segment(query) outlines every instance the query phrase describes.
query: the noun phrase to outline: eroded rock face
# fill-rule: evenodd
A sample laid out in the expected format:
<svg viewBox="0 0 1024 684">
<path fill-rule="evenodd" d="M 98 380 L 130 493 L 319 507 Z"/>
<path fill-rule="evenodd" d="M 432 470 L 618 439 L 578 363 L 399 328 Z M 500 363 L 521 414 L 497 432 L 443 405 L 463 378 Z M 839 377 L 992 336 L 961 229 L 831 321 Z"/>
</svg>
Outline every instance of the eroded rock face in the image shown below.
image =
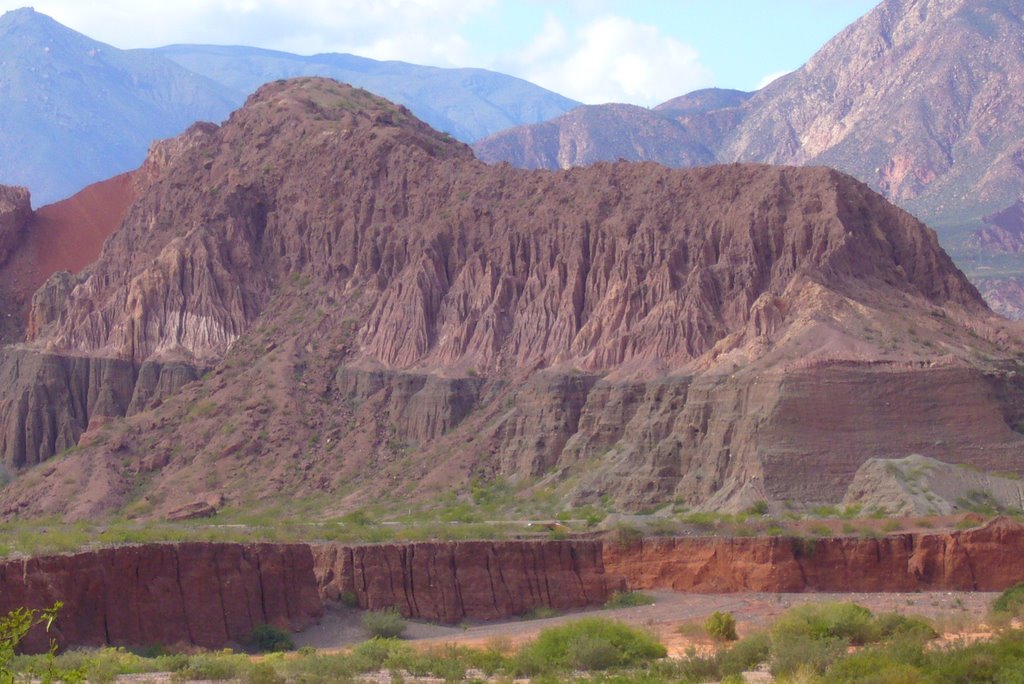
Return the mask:
<svg viewBox="0 0 1024 684">
<path fill-rule="evenodd" d="M 607 575 L 602 564 L 602 543 L 597 541 L 547 542 L 473 542 L 393 544 L 366 546 L 323 545 L 314 547 L 317 575 L 324 598 L 336 601 L 344 592 L 355 596 L 362 609 L 376 610 L 395 606 L 407 617 L 455 624 L 466 618 L 491 620 L 524 614 L 535 608 L 545 606 L 565 610 L 604 603 L 612 592 L 625 588 L 621 578 Z"/>
<path fill-rule="evenodd" d="M 114 548 L 79 554 L 0 561 L 0 615 L 19 607 L 42 608 L 61 600 L 65 605 L 50 635 L 35 629 L 22 645 L 29 652 L 46 652 L 51 635 L 64 647 L 113 645 L 142 646 L 155 644 L 190 645 L 217 648 L 233 643 L 243 643 L 256 626 L 269 623 L 295 632 L 314 624 L 323 611 L 317 588 L 311 549 L 303 545 L 252 545 L 185 543 Z"/>
<path fill-rule="evenodd" d="M 0 462 L 18 468 L 39 463 L 53 455 L 74 447 L 93 421 L 133 414 L 150 407 L 198 377 L 194 366 L 172 363 L 146 362 L 139 370 L 128 360 L 54 354 L 26 349 L 7 348 L 0 353 L 0 377 L 5 387 L 4 400 L 0 408 Z"/>
<path fill-rule="evenodd" d="M 1008 376 L 1020 333 L 996 318 L 939 246 L 934 233 L 854 179 L 831 170 L 742 166 L 673 170 L 651 164 L 602 164 L 557 174 L 483 165 L 469 151 L 380 98 L 322 79 L 301 79 L 262 87 L 224 126 L 198 125 L 174 141 L 158 144 L 141 172 L 146 186 L 96 263 L 71 283 L 57 278 L 39 295 L 31 348 L 70 358 L 110 359 L 130 364 L 145 385 L 116 391 L 118 410 L 148 414 L 123 426 L 116 462 L 145 466 L 153 489 L 207 496 L 205 467 L 252 476 L 224 479 L 218 489 L 237 502 L 277 493 L 348 492 L 347 506 L 406 487 L 425 496 L 498 474 L 515 481 L 555 473 L 578 501 L 610 496 L 622 507 L 639 508 L 680 497 L 697 506 L 796 494 L 839 497 L 861 461 L 907 447 L 944 460 L 978 459 L 1007 470 L 1024 439 L 1005 423 L 1021 397 L 983 390 L 989 376 Z M 0 495 L 0 509 L 31 513 L 80 511 L 54 483 L 8 491 Z M 928 398 L 953 382 L 964 415 L 987 416 L 965 426 L 978 451 L 959 450 L 958 420 Z M 208 384 L 189 395 L 212 419 L 161 400 L 204 367 L 217 367 Z M 24 453 L 8 452 L 11 463 L 33 463 L 52 452 L 51 441 L 24 430 Z M 52 394 L 49 377 L 20 374 L 8 393 L 19 398 Z M 15 426 L 38 420 L 12 401 L 0 406 L 0 422 Z M 825 435 L 838 430 L 850 441 L 834 450 Z M 113 462 L 96 442 L 84 457 Z"/>
<path fill-rule="evenodd" d="M 12 251 L 23 238 L 25 230 L 32 215 L 29 191 L 25 188 L 0 185 L 0 265 L 6 262 Z"/>
<path fill-rule="evenodd" d="M 763 538 L 697 538 L 645 539 L 641 542 L 623 546 L 608 544 L 603 551 L 606 572 L 624 576 L 630 589 L 659 588 L 712 593 L 833 591 L 838 592 L 902 592 L 920 590 L 1000 591 L 1024 579 L 1024 569 L 1018 561 L 1024 549 L 1024 528 L 1008 519 L 998 519 L 982 528 L 963 532 L 927 534 L 897 534 L 874 539 L 856 538 L 829 538 L 814 540 L 775 537 Z"/>
<path fill-rule="evenodd" d="M 552 541 L 548 542 L 477 542 L 390 544 L 365 546 L 183 543 L 130 546 L 76 554 L 0 561 L 0 615 L 19 607 L 42 608 L 61 600 L 65 605 L 51 634 L 35 629 L 22 646 L 29 652 L 46 652 L 52 635 L 62 647 L 117 645 L 123 646 L 192 645 L 213 648 L 245 643 L 254 627 L 267 623 L 296 632 L 309 627 L 323 615 L 323 601 L 336 601 L 346 592 L 356 596 L 362 609 L 399 608 L 406 617 L 454 623 L 466 618 L 499 619 L 522 614 L 541 605 L 566 610 L 604 603 L 611 592 L 625 588 L 621 578 L 605 575 L 600 541 Z"/>
</svg>

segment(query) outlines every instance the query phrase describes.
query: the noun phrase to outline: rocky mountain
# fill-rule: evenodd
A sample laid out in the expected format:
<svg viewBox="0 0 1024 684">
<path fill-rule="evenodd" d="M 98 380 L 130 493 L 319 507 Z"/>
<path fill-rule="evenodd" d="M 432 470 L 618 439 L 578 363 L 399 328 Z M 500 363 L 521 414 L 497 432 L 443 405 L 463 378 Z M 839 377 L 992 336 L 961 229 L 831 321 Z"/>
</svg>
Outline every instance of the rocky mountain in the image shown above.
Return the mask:
<svg viewBox="0 0 1024 684">
<path fill-rule="evenodd" d="M 519 127 L 484 139 L 474 146 L 475 153 L 484 161 L 506 161 L 518 167 L 530 169 L 562 169 L 621 159 L 656 162 L 673 167 L 691 167 L 714 163 L 715 155 L 698 136 L 690 135 L 687 130 L 671 119 L 642 107 L 622 103 L 579 107 L 553 120 L 538 124 Z"/>
<path fill-rule="evenodd" d="M 999 253 L 1010 253 L 1017 254 L 1024 253 L 1024 200 L 1018 200 L 1015 204 L 999 212 L 983 217 L 984 225 L 973 233 L 968 241 L 968 245 L 977 249 Z"/>
<path fill-rule="evenodd" d="M 753 500 L 838 501 L 865 459 L 916 454 L 1003 470 L 1019 470 L 1024 389 L 1018 367 L 1022 331 L 992 314 L 926 227 L 850 176 L 826 169 L 735 165 L 676 171 L 656 164 L 602 164 L 556 173 L 484 165 L 464 146 L 415 119 L 406 108 L 332 81 L 307 78 L 264 86 L 221 127 L 202 123 L 155 147 L 140 173 L 147 181 L 97 261 L 78 276 L 55 276 L 35 296 L 29 343 L 0 353 L 0 459 L 18 478 L 0 494 L 4 515 L 57 514 L 72 518 L 117 509 L 129 516 L 160 516 L 190 497 L 222 497 L 238 506 L 298 495 L 313 509 L 347 510 L 371 500 L 428 501 L 445 491 L 502 478 L 530 491 L 553 491 L 571 503 L 607 501 L 627 510 L 678 500 L 701 506 L 747 505 Z"/>
<path fill-rule="evenodd" d="M 806 65 L 751 96 L 696 93 L 664 104 L 654 110 L 679 125 L 686 135 L 666 136 L 659 160 L 684 165 L 707 163 L 688 153 L 695 146 L 710 151 L 716 161 L 831 166 L 857 177 L 938 229 L 943 242 L 972 277 L 979 277 L 991 260 L 974 258 L 964 240 L 981 225 L 982 217 L 1012 205 L 1024 192 L 1024 10 L 1017 0 L 886 0 L 823 47 Z M 587 159 L 578 160 L 569 154 L 552 155 L 547 130 L 567 117 L 532 128 L 514 129 L 478 142 L 474 147 L 482 159 L 526 165 L 543 160 L 543 168 L 562 168 L 600 158 L 652 159 L 645 148 L 601 147 L 619 125 L 611 115 L 590 115 L 562 133 L 563 147 L 571 148 L 575 140 L 591 141 Z M 1024 273 L 1024 260 L 1015 260 L 1012 268 Z"/>
<path fill-rule="evenodd" d="M 0 15 L 0 91 L 6 105 L 0 113 L 0 183 L 28 187 L 41 205 L 68 197 L 85 186 L 138 167 L 152 141 L 178 134 L 197 120 L 221 121 L 263 82 L 298 75 L 331 76 L 381 92 L 409 106 L 432 125 L 467 141 L 513 126 L 550 119 L 580 104 L 517 78 L 480 69 L 445 69 L 334 54 L 306 57 L 252 48 L 178 45 L 154 50 L 121 50 L 86 37 L 27 7 Z"/>
<path fill-rule="evenodd" d="M 428 124 L 461 140 L 470 142 L 513 126 L 546 121 L 576 107 L 579 103 L 518 78 L 483 69 L 464 68 L 460 69 L 429 67 L 394 61 L 380 61 L 349 54 L 330 53 L 307 56 L 249 47 L 197 45 L 174 45 L 154 50 L 159 54 L 240 94 L 236 104 L 262 84 L 278 79 L 305 76 L 322 76 L 361 87 L 407 107 Z"/>
<path fill-rule="evenodd" d="M 479 158 L 490 163 L 505 161 L 522 168 L 535 169 L 566 169 L 602 161 L 653 161 L 672 167 L 688 167 L 712 164 L 716 159 L 714 140 L 736 124 L 738 108 L 753 94 L 733 90 L 705 89 L 676 98 L 651 110 L 627 104 L 612 104 L 581 106 L 549 121 L 513 128 L 480 140 L 472 147 Z"/>
<path fill-rule="evenodd" d="M 197 119 L 220 121 L 238 102 L 223 87 L 158 55 L 117 49 L 81 35 L 30 9 L 20 9 L 0 15 L 0 89 L 5 107 L 0 108 L 0 183 L 27 186 L 41 205 L 70 196 L 87 185 L 137 167 L 144 158 L 152 140 L 178 134 Z"/>
<path fill-rule="evenodd" d="M 1024 28 L 1024 6 L 1014 0 L 886 0 L 823 47 L 803 68 L 774 82 L 745 103 L 747 117 L 721 144 L 721 159 L 775 163 L 824 164 L 847 171 L 934 224 L 948 228 L 1012 204 L 1024 189 Z"/>
</svg>

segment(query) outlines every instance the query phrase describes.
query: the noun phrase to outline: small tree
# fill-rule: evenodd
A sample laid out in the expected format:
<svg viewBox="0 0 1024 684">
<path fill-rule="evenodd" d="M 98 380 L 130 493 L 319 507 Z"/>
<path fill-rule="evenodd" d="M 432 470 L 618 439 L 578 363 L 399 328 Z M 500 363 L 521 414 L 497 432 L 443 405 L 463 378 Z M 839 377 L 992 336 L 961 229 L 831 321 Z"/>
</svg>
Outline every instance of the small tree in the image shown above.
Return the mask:
<svg viewBox="0 0 1024 684">
<path fill-rule="evenodd" d="M 64 605 L 57 601 L 52 607 L 40 610 L 35 609 L 19 608 L 0 618 L 0 684 L 6 684 L 15 680 L 15 673 L 10 667 L 18 646 L 31 629 L 39 625 L 44 625 L 48 633 L 59 611 Z M 58 679 L 80 681 L 73 676 L 77 673 L 61 673 L 56 671 L 53 660 L 57 650 L 57 642 L 51 639 L 49 652 L 50 658 L 46 671 L 43 676 L 44 681 L 54 681 Z"/>
</svg>

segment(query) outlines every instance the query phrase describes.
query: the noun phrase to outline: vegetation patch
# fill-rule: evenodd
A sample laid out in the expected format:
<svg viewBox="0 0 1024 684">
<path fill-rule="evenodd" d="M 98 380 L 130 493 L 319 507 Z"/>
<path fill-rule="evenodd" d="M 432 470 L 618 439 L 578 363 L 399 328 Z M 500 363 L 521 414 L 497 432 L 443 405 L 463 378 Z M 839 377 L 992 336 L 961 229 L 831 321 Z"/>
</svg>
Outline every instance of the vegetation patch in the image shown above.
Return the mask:
<svg viewBox="0 0 1024 684">
<path fill-rule="evenodd" d="M 372 638 L 391 639 L 400 637 L 405 631 L 408 624 L 396 608 L 389 608 L 384 610 L 367 612 L 363 617 L 362 626 Z"/>
</svg>

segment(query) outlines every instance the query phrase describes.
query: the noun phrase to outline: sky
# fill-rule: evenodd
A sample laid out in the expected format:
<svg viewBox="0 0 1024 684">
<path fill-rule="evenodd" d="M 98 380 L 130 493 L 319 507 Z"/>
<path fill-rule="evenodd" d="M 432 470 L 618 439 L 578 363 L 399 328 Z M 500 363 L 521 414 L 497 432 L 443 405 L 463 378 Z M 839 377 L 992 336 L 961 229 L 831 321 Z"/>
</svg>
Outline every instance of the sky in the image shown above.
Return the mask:
<svg viewBox="0 0 1024 684">
<path fill-rule="evenodd" d="M 800 66 L 830 38 L 875 6 L 877 0 L 330 0 L 107 0 L 35 0 L 33 8 L 84 34 L 120 48 L 153 47 L 176 43 L 247 45 L 298 53 L 344 52 L 377 59 L 391 59 L 444 67 L 483 67 L 518 76 L 585 103 L 622 102 L 651 106 L 698 88 L 717 87 L 753 90 Z M 27 5 L 25 1 L 0 0 L 0 12 Z"/>
</svg>

